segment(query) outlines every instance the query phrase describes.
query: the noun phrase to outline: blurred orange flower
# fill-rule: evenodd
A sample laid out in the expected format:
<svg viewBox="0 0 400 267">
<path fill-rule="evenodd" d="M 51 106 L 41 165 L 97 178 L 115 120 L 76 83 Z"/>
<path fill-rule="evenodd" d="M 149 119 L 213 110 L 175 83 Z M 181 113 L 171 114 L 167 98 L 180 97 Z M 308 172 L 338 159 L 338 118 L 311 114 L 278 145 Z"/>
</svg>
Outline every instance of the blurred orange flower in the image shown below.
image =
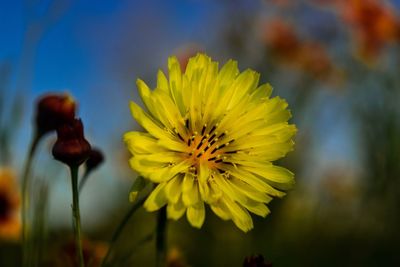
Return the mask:
<svg viewBox="0 0 400 267">
<path fill-rule="evenodd" d="M 389 5 L 386 1 L 370 0 L 350 0 L 346 1 L 340 1 L 339 7 L 339 11 L 345 21 L 350 25 L 356 39 L 358 51 L 361 57 L 369 61 L 375 59 L 387 44 L 394 41 L 399 40 L 400 32 L 400 24 L 393 7 Z"/>
<path fill-rule="evenodd" d="M 266 24 L 264 40 L 267 46 L 271 49 L 273 53 L 281 59 L 288 62 L 294 62 L 296 58 L 299 54 L 301 48 L 301 44 L 299 39 L 297 35 L 292 26 L 279 19 L 275 19 L 267 22 Z"/>
<path fill-rule="evenodd" d="M 0 239 L 14 240 L 18 239 L 20 235 L 21 225 L 19 213 L 20 205 L 20 199 L 19 190 L 16 181 L 16 177 L 11 169 L 5 168 L 0 167 Z"/>
<path fill-rule="evenodd" d="M 301 40 L 293 27 L 289 24 L 279 19 L 275 19 L 267 22 L 265 31 L 264 40 L 267 47 L 272 53 L 272 56 L 276 57 L 281 63 L 307 72 L 320 78 L 326 78 L 336 71 L 331 59 L 327 52 L 322 45 L 314 41 L 305 41 Z"/>
</svg>

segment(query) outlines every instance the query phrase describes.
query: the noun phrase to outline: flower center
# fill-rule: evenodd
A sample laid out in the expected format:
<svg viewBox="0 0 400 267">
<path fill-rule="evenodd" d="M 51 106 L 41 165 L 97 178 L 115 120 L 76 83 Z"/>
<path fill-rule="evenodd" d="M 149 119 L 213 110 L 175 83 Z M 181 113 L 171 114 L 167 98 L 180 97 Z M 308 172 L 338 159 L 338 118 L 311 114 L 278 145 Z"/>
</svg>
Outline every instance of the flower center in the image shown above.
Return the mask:
<svg viewBox="0 0 400 267">
<path fill-rule="evenodd" d="M 227 141 L 227 132 L 218 132 L 218 124 L 211 126 L 203 125 L 201 131 L 190 131 L 189 128 L 189 123 L 186 119 L 186 128 L 189 130 L 189 134 L 186 140 L 178 133 L 176 133 L 179 139 L 187 144 L 188 150 L 187 155 L 189 159 L 193 162 L 192 166 L 192 170 L 196 172 L 199 167 L 200 162 L 206 162 L 210 169 L 217 169 L 219 165 L 226 161 L 227 157 L 227 154 L 235 153 L 237 151 L 231 152 L 227 152 L 222 149 L 235 141 L 233 140 Z"/>
<path fill-rule="evenodd" d="M 9 200 L 5 194 L 0 192 L 0 222 L 6 221 L 8 217 L 10 212 L 10 204 Z"/>
</svg>

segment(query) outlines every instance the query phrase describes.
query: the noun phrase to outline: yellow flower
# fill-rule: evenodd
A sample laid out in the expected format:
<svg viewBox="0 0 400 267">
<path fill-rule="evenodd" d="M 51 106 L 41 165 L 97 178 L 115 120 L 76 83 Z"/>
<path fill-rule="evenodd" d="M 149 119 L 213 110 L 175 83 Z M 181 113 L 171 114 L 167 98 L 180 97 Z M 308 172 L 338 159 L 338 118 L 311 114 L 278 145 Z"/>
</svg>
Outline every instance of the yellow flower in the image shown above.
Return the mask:
<svg viewBox="0 0 400 267">
<path fill-rule="evenodd" d="M 270 98 L 272 88 L 268 83 L 258 86 L 259 73 L 248 69 L 240 74 L 236 61 L 229 60 L 219 71 L 218 64 L 202 53 L 189 59 L 185 73 L 182 73 L 178 61 L 175 57 L 170 57 L 168 61 L 169 79 L 159 70 L 156 89 L 152 91 L 141 79 L 136 82 L 147 112 L 132 101 L 130 106 L 134 118 L 147 132 L 132 131 L 125 134 L 124 139 L 128 148 L 133 156 L 130 160 L 131 167 L 141 175 L 157 185 L 143 204 L 148 211 L 156 211 L 167 204 L 167 217 L 176 220 L 186 212 L 187 219 L 192 226 L 200 228 L 205 220 L 205 203 L 209 205 L 214 213 L 225 220 L 232 220 L 239 228 L 245 232 L 253 228 L 252 219 L 248 211 L 264 217 L 270 212 L 266 205 L 274 196 L 281 197 L 286 193 L 281 191 L 290 188 L 294 183 L 294 174 L 284 168 L 275 166 L 270 162 L 280 158 L 293 149 L 294 143 L 292 139 L 296 131 L 296 127 L 287 123 L 291 115 L 284 100 L 278 97 Z"/>
<path fill-rule="evenodd" d="M 3 168 L 0 167 L 0 239 L 18 239 L 20 235 L 21 225 L 19 216 L 20 200 L 19 190 L 16 183 L 16 177 L 13 172 L 9 169 Z"/>
</svg>

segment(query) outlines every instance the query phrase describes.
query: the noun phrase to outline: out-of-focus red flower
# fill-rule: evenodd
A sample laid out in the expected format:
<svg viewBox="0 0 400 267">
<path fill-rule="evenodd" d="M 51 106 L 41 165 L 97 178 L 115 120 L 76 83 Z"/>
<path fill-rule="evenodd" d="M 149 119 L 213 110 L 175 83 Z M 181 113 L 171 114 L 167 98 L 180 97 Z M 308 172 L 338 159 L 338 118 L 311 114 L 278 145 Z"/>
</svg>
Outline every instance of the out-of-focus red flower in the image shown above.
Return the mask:
<svg viewBox="0 0 400 267">
<path fill-rule="evenodd" d="M 289 24 L 281 20 L 277 19 L 266 23 L 266 27 L 265 31 L 264 40 L 267 47 L 271 52 L 273 56 L 277 58 L 282 63 L 309 73 L 319 78 L 328 78 L 329 76 L 337 71 L 329 55 L 322 45 L 314 41 L 305 41 L 301 40 L 293 27 Z"/>
<path fill-rule="evenodd" d="M 388 43 L 399 40 L 400 34 L 400 23 L 394 12 L 394 8 L 389 5 L 386 1 L 370 0 L 349 0 L 347 1 L 341 1 L 339 7 L 339 11 L 344 20 L 350 25 L 356 41 L 358 49 L 358 53 L 364 58 L 368 60 L 374 60 Z"/>
<path fill-rule="evenodd" d="M 16 182 L 16 177 L 11 169 L 3 168 L 0 167 L 0 239 L 15 240 L 19 238 L 21 230 L 21 224 L 19 216 L 20 204 L 20 198 L 19 189 Z"/>
<path fill-rule="evenodd" d="M 37 103 L 36 109 L 36 130 L 38 135 L 41 136 L 51 131 L 55 131 L 60 125 L 73 121 L 75 117 L 76 104 L 74 100 L 70 95 L 66 94 L 58 95 L 60 94 L 46 94 L 39 99 Z"/>
<path fill-rule="evenodd" d="M 299 39 L 296 33 L 291 25 L 281 20 L 272 20 L 267 22 L 265 31 L 264 40 L 266 44 L 272 51 L 272 52 L 283 60 L 290 62 L 296 59 L 301 49 L 301 44 Z"/>
<path fill-rule="evenodd" d="M 316 75 L 320 77 L 324 77 L 333 71 L 334 67 L 330 58 L 323 46 L 317 43 L 306 43 L 302 45 L 300 54 L 301 56 L 300 63 L 303 68 Z"/>
<path fill-rule="evenodd" d="M 64 163 L 69 166 L 78 166 L 88 159 L 91 151 L 91 147 L 88 141 L 85 139 L 83 131 L 83 125 L 81 119 L 76 119 L 71 123 L 65 124 L 57 129 L 57 140 L 53 147 L 52 152 L 55 159 Z"/>
</svg>

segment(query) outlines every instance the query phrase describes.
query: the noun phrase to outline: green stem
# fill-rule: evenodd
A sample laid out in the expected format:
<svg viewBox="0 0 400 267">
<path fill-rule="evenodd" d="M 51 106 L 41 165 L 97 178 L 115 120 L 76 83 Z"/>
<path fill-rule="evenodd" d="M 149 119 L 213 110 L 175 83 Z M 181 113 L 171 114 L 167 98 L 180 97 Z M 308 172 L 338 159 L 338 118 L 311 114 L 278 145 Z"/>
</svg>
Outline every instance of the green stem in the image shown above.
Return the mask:
<svg viewBox="0 0 400 267">
<path fill-rule="evenodd" d="M 101 266 L 106 266 L 107 261 L 110 256 L 110 255 L 115 244 L 123 230 L 134 213 L 142 206 L 145 201 L 147 197 L 147 196 L 138 200 L 128 211 L 114 232 L 110 242 L 110 246 Z"/>
<path fill-rule="evenodd" d="M 159 210 L 159 211 L 157 215 L 156 238 L 156 265 L 157 267 L 161 267 L 165 266 L 166 262 L 166 232 L 167 222 L 166 209 L 166 205 Z"/>
<path fill-rule="evenodd" d="M 22 227 L 22 233 L 23 255 L 23 266 L 29 266 L 29 256 L 28 250 L 29 246 L 28 231 L 28 221 L 29 201 L 30 175 L 32 164 L 39 142 L 41 139 L 42 135 L 36 133 L 33 138 L 28 152 L 23 171 L 22 178 L 21 193 L 22 191 L 22 205 L 21 209 Z"/>
<path fill-rule="evenodd" d="M 84 261 L 82 249 L 81 234 L 80 212 L 79 207 L 79 202 L 78 181 L 78 170 L 79 166 L 70 166 L 71 174 L 72 186 L 73 200 L 73 204 L 72 208 L 74 221 L 75 241 L 76 245 L 76 252 L 78 256 L 78 260 L 79 264 L 80 267 L 84 267 Z"/>
<path fill-rule="evenodd" d="M 87 172 L 87 170 L 81 179 L 79 183 L 79 187 L 78 185 L 79 190 L 79 194 L 81 194 L 83 188 L 89 176 L 90 172 Z"/>
</svg>

